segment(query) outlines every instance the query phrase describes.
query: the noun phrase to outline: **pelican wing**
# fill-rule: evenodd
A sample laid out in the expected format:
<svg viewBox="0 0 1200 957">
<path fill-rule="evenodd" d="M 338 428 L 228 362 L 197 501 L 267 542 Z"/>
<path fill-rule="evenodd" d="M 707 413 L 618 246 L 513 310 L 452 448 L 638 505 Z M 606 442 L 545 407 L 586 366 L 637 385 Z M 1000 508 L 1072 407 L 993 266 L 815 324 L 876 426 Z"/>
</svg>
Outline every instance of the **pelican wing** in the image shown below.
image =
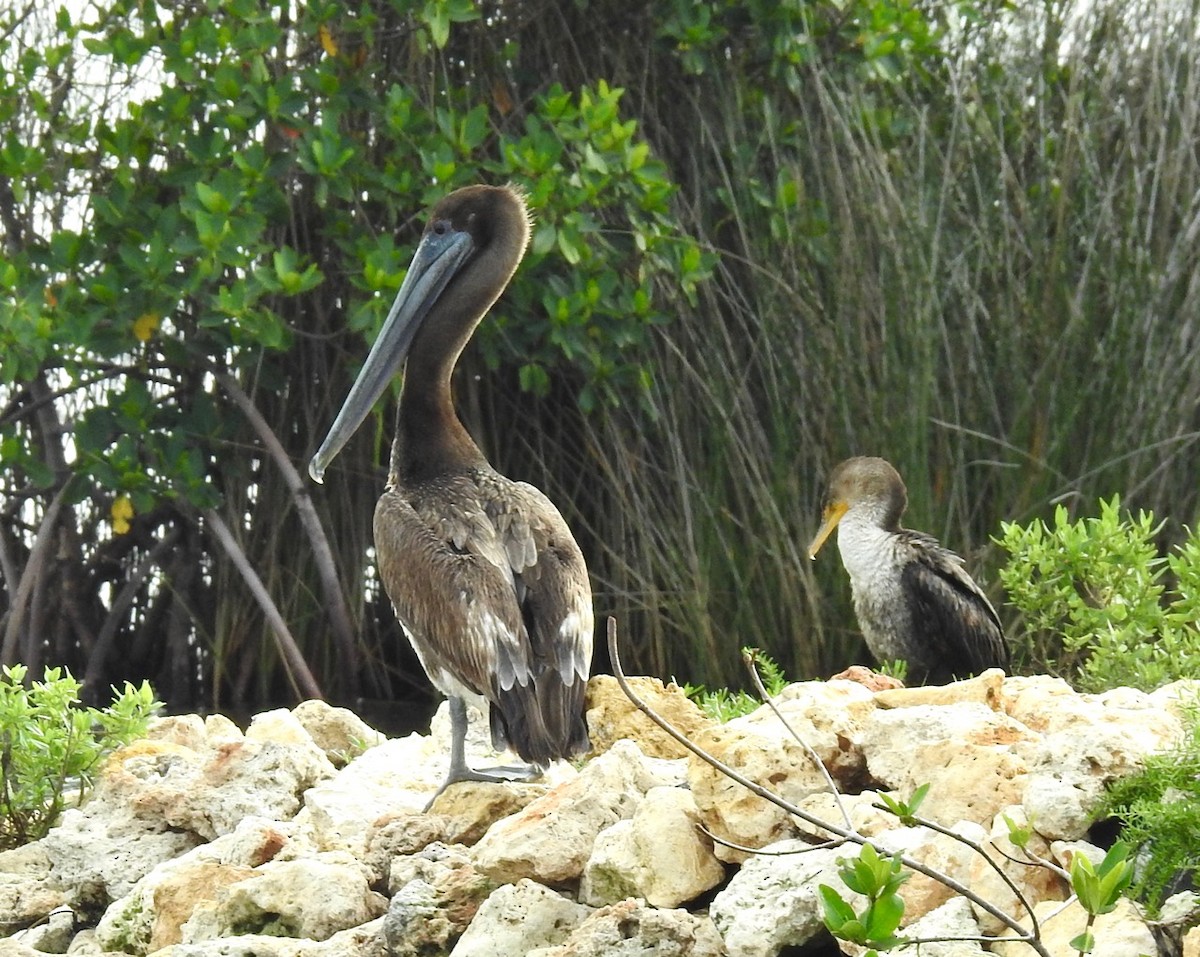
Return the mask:
<svg viewBox="0 0 1200 957">
<path fill-rule="evenodd" d="M 965 570 L 963 559 L 924 533 L 902 530 L 914 560 L 905 563 L 903 574 L 906 594 L 910 596 L 914 621 L 934 650 L 930 660 L 944 663 L 946 671 L 961 677 L 979 673 L 990 667 L 1009 668 L 1009 654 L 998 615 L 985 594 Z"/>
<path fill-rule="evenodd" d="M 582 697 L 590 666 L 592 631 L 591 596 L 582 556 L 559 513 L 540 492 L 528 485 L 511 482 L 491 472 L 473 471 L 382 496 L 376 512 L 375 531 L 381 580 L 432 681 L 447 695 L 460 686 L 491 701 L 492 737 L 498 747 L 510 742 L 525 759 L 542 763 L 586 748 L 586 730 L 582 720 Z"/>
</svg>

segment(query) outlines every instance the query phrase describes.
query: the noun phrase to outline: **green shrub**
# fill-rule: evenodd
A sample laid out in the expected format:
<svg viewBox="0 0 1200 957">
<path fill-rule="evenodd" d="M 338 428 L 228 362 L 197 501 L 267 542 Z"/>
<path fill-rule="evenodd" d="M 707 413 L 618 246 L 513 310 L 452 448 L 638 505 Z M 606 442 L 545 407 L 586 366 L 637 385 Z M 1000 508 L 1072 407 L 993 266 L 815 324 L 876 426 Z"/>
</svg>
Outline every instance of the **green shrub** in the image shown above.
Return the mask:
<svg viewBox="0 0 1200 957">
<path fill-rule="evenodd" d="M 1134 896 L 1145 902 L 1151 913 L 1157 913 L 1169 885 L 1179 876 L 1194 876 L 1200 864 L 1200 848 L 1195 837 L 1200 833 L 1200 706 L 1193 705 L 1187 712 L 1183 735 L 1175 747 L 1169 751 L 1147 757 L 1141 772 L 1113 782 L 1100 813 L 1117 817 L 1123 822 L 1122 842 L 1138 849 L 1132 889 Z"/>
<path fill-rule="evenodd" d="M 1193 531 L 1185 543 L 1166 557 L 1161 555 L 1154 539 L 1160 528 L 1151 512 L 1121 516 L 1119 496 L 1100 504 L 1100 516 L 1070 522 L 1065 507 L 1057 507 L 1053 527 L 1039 520 L 1027 526 L 1005 523 L 998 542 L 1011 556 L 999 574 L 1010 601 L 1024 616 L 1024 631 L 1015 637 L 1014 652 L 1019 664 L 1027 669 L 1061 675 L 1081 690 L 1094 691 L 1124 685 L 1150 690 L 1181 677 L 1200 677 L 1200 632 L 1196 625 L 1200 604 L 1200 540 Z"/>
<path fill-rule="evenodd" d="M 25 683 L 27 669 L 20 664 L 0 670 L 0 850 L 15 847 L 44 836 L 66 806 L 81 800 L 89 790 L 101 758 L 143 734 L 154 710 L 160 706 L 147 682 L 136 688 L 128 683 L 106 710 L 79 707 L 79 682 L 61 668 L 46 668 L 43 680 Z"/>
</svg>

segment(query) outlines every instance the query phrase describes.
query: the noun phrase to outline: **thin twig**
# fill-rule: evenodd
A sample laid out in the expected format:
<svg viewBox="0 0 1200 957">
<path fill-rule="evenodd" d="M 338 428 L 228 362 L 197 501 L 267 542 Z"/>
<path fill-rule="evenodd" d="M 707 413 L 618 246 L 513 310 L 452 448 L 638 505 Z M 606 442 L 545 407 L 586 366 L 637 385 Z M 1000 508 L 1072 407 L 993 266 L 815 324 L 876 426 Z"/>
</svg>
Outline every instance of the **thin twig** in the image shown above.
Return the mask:
<svg viewBox="0 0 1200 957">
<path fill-rule="evenodd" d="M 813 747 L 792 728 L 765 687 L 758 672 L 753 654 L 744 653 L 743 658 L 758 693 L 787 731 L 804 749 L 819 772 L 823 777 L 847 828 L 852 830 L 853 824 L 847 809 L 842 801 L 840 792 L 824 763 Z"/>
</svg>

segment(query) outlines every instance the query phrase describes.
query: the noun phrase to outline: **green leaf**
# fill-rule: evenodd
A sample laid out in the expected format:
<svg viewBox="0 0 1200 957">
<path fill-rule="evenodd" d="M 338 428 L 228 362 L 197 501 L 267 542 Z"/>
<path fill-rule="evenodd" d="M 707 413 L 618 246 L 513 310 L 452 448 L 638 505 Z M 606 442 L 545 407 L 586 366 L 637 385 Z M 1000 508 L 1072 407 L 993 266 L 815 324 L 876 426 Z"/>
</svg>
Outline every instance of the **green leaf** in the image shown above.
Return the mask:
<svg viewBox="0 0 1200 957">
<path fill-rule="evenodd" d="M 905 906 L 903 899 L 893 893 L 877 898 L 869 907 L 864 917 L 864 921 L 868 938 L 872 940 L 879 940 L 893 936 L 903 917 Z"/>
<path fill-rule="evenodd" d="M 823 911 L 825 925 L 834 935 L 839 935 L 841 928 L 848 922 L 855 919 L 856 915 L 851 905 L 846 902 L 836 890 L 828 885 L 820 884 L 818 889 Z"/>
</svg>

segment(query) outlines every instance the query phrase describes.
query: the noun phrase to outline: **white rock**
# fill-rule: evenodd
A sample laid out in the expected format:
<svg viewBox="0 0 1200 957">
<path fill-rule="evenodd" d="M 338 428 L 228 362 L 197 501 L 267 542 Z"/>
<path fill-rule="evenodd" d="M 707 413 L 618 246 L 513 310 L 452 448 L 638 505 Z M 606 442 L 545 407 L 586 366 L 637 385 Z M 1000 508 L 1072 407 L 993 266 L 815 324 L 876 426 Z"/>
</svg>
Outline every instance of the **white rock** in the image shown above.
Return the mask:
<svg viewBox="0 0 1200 957">
<path fill-rule="evenodd" d="M 94 799 L 82 809 L 68 809 L 43 840 L 42 845 L 53 862 L 50 883 L 71 889 L 71 903 L 87 906 L 105 905 L 130 893 L 135 883 L 160 864 L 187 852 L 201 841 L 194 833 L 172 830 L 162 818 L 140 816 L 138 809 L 125 802 Z"/>
<path fill-rule="evenodd" d="M 640 900 L 630 899 L 597 910 L 573 931 L 565 943 L 556 947 L 537 948 L 524 957 L 724 957 L 721 940 L 709 918 L 691 914 L 685 910 L 651 908 Z"/>
<path fill-rule="evenodd" d="M 1128 899 L 1122 898 L 1113 912 L 1097 916 L 1092 931 L 1096 947 L 1088 957 L 1139 957 L 1158 954 L 1154 935 Z M 1076 900 L 1065 906 L 1059 902 L 1045 901 L 1036 905 L 1034 909 L 1040 925 L 1042 943 L 1052 957 L 1078 957 L 1078 952 L 1068 943 L 1085 929 L 1088 916 Z M 1007 940 L 991 944 L 992 953 L 1005 957 L 1027 957 L 1031 952 L 1027 944 Z"/>
<path fill-rule="evenodd" d="M 432 735 L 411 734 L 403 738 L 387 740 L 371 748 L 352 760 L 334 776 L 309 789 L 304 796 L 304 806 L 296 820 L 311 828 L 321 846 L 327 849 L 343 849 L 357 856 L 364 855 L 376 825 L 391 818 L 421 813 L 444 780 L 448 769 L 450 743 Z M 512 755 L 502 755 L 483 745 L 483 729 L 476 721 L 472 731 L 475 743 L 469 762 L 475 767 L 520 761 Z M 573 779 L 577 774 L 567 762 L 557 762 L 532 787 Z M 435 728 L 442 724 L 441 718 L 434 716 Z"/>
<path fill-rule="evenodd" d="M 535 949 L 560 944 L 591 913 L 590 909 L 528 879 L 523 879 L 514 884 L 501 886 L 482 904 L 468 927 L 451 952 L 451 957 L 509 957 L 526 954 Z"/>
<path fill-rule="evenodd" d="M 1040 737 L 1005 714 L 978 703 L 965 703 L 942 706 L 927 705 L 890 710 L 878 709 L 869 718 L 863 744 L 871 777 L 907 797 L 920 785 L 930 783 L 929 794 L 920 810 L 921 815 L 949 827 L 961 820 L 990 821 L 1000 808 L 1020 802 L 1025 789 L 1027 766 L 1018 749 L 1034 745 Z"/>
<path fill-rule="evenodd" d="M 1116 689 L 1124 694 L 1056 696 L 1054 708 L 1042 713 L 1041 720 L 1049 728 L 1042 741 L 1028 752 L 1030 775 L 1023 803 L 1038 832 L 1050 840 L 1075 840 L 1084 836 L 1091 823 L 1094 811 L 1110 782 L 1139 770 L 1147 756 L 1170 747 L 1181 732 L 1180 719 L 1170 710 L 1157 706 L 1153 697 L 1131 689 Z"/>
<path fill-rule="evenodd" d="M 71 899 L 73 894 L 68 885 L 50 880 L 51 861 L 43 842 L 39 841 L 0 853 L 0 929 L 31 926 Z"/>
<path fill-rule="evenodd" d="M 372 823 L 393 816 L 420 813 L 445 776 L 445 767 L 438 767 L 440 756 L 429 736 L 412 734 L 403 738 L 385 741 L 354 759 L 334 776 L 310 788 L 304 795 L 304 808 L 297 814 L 297 821 L 311 827 L 322 847 L 344 849 L 354 854 L 364 853 Z"/>
<path fill-rule="evenodd" d="M 902 927 L 902 935 L 909 939 L 952 938 L 980 937 L 980 929 L 973 916 L 970 905 L 963 897 L 951 899 L 922 917 Z M 899 947 L 887 952 L 902 957 L 986 957 L 987 953 L 978 941 L 967 940 L 932 940 L 926 943 Z"/>
<path fill-rule="evenodd" d="M 202 902 L 215 900 L 220 888 L 256 875 L 255 867 L 275 858 L 292 842 L 288 833 L 293 827 L 249 817 L 233 832 L 159 865 L 134 885 L 131 891 L 106 909 L 96 928 L 96 939 L 104 950 L 146 954 L 181 941 L 181 927 Z"/>
<path fill-rule="evenodd" d="M 320 699 L 301 702 L 291 712 L 335 766 L 341 767 L 366 750 L 384 742 L 387 736 L 368 725 L 350 710 L 331 706 Z"/>
<path fill-rule="evenodd" d="M 672 908 L 691 900 L 720 883 L 724 877 L 724 866 L 714 856 L 712 842 L 698 829 L 696 806 L 689 791 L 676 787 L 657 787 L 649 790 L 631 819 L 619 821 L 599 834 L 584 872 L 580 890 L 581 901 L 596 906 L 614 903 L 628 897 L 639 897 L 656 907 Z"/>
<path fill-rule="evenodd" d="M 712 901 L 709 912 L 730 957 L 775 957 L 784 946 L 803 946 L 824 929 L 818 886 L 823 883 L 834 887 L 857 910 L 865 899 L 845 888 L 838 876 L 837 858 L 855 856 L 858 848 L 851 846 L 815 849 L 801 841 L 789 840 L 770 845 L 761 854 L 749 859 Z"/>
<path fill-rule="evenodd" d="M 495 823 L 476 846 L 474 854 L 478 868 L 499 882 L 514 882 L 524 877 L 555 886 L 579 880 L 598 833 L 615 823 L 631 816 L 649 788 L 664 784 L 633 742 L 623 740 L 584 767 L 577 777 L 560 785 L 516 814 Z"/>
<path fill-rule="evenodd" d="M 359 926 L 383 914 L 386 900 L 369 889 L 362 867 L 351 859 L 338 855 L 329 855 L 322 858 L 268 862 L 257 869 L 257 874 L 218 890 L 215 901 L 197 906 L 189 920 L 182 925 L 182 937 L 185 944 L 213 938 L 250 933 L 323 940 L 342 930 Z"/>
<path fill-rule="evenodd" d="M 813 794 L 829 790 L 826 779 L 806 748 L 799 744 L 779 721 L 749 720 L 750 716 L 704 730 L 695 742 L 715 759 L 737 770 L 741 775 L 785 801 L 796 804 Z M 739 783 L 698 757 L 691 756 L 688 768 L 689 782 L 702 824 L 719 839 L 714 852 L 720 860 L 734 863 L 744 861 L 751 854 L 729 844 L 752 849 L 798 834 L 796 822 L 788 812 Z"/>
<path fill-rule="evenodd" d="M 338 933 L 323 941 L 277 937 L 252 934 L 220 938 L 194 943 L 175 945 L 157 952 L 156 957 L 391 957 L 382 936 L 382 919 L 378 919 Z"/>
</svg>

